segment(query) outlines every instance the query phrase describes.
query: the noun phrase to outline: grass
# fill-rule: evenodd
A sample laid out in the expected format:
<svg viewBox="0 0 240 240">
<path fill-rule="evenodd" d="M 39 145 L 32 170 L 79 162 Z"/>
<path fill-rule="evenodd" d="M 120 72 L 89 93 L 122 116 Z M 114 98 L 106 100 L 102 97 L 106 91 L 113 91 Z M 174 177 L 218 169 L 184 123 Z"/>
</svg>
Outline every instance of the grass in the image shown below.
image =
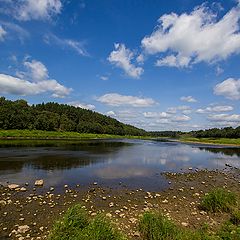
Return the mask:
<svg viewBox="0 0 240 240">
<path fill-rule="evenodd" d="M 239 225 L 240 227 L 240 211 L 238 210 L 234 210 L 231 215 L 230 222 L 235 225 Z"/>
<path fill-rule="evenodd" d="M 73 139 L 71 140 L 78 139 L 117 139 L 121 138 L 142 139 L 147 139 L 147 137 L 143 136 L 128 136 L 130 135 L 123 136 L 119 135 L 101 134 L 84 133 L 70 132 L 51 131 L 33 130 L 0 130 L 0 138 L 3 139 L 9 138 L 18 139 Z"/>
<path fill-rule="evenodd" d="M 119 232 L 113 228 L 110 222 L 102 216 L 97 216 L 95 219 L 91 220 L 88 218 L 87 214 L 84 209 L 82 209 L 81 205 L 77 204 L 69 209 L 61 219 L 55 223 L 52 230 L 49 235 L 48 240 L 126 240 L 126 238 Z"/>
<path fill-rule="evenodd" d="M 211 240 L 218 239 L 214 237 L 216 236 L 211 236 L 203 229 L 196 231 L 186 230 L 179 227 L 166 217 L 160 213 L 159 213 L 148 212 L 144 213 L 140 220 L 139 225 L 139 229 L 142 236 L 142 239 L 147 240 Z"/>
<path fill-rule="evenodd" d="M 201 138 L 185 137 L 181 137 L 179 140 L 182 142 L 191 143 L 195 143 L 212 144 L 220 144 L 227 145 L 240 145 L 240 138 L 236 139 L 232 138 Z"/>
<path fill-rule="evenodd" d="M 206 211 L 213 212 L 230 212 L 232 208 L 236 205 L 237 201 L 236 195 L 235 194 L 224 189 L 219 188 L 213 190 L 203 197 L 200 207 L 202 209 Z"/>
</svg>

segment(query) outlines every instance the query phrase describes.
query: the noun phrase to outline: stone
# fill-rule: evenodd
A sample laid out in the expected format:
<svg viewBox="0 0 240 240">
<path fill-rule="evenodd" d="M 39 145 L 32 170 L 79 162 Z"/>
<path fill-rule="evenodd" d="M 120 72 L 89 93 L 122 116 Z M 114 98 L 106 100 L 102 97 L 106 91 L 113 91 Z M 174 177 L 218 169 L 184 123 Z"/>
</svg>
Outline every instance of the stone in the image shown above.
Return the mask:
<svg viewBox="0 0 240 240">
<path fill-rule="evenodd" d="M 17 232 L 20 233 L 25 233 L 30 230 L 30 227 L 27 225 L 21 225 L 23 226 L 18 226 Z"/>
<path fill-rule="evenodd" d="M 44 182 L 44 180 L 42 179 L 38 180 L 35 181 L 35 186 L 43 186 Z"/>
<path fill-rule="evenodd" d="M 27 191 L 28 190 L 24 187 L 21 187 L 19 190 L 23 192 Z"/>
<path fill-rule="evenodd" d="M 182 222 L 181 225 L 185 227 L 187 227 L 189 224 L 185 222 Z"/>
<path fill-rule="evenodd" d="M 106 216 L 107 217 L 111 218 L 112 216 L 112 214 L 111 213 L 107 213 Z"/>
<path fill-rule="evenodd" d="M 133 234 L 134 237 L 140 237 L 140 233 L 137 231 L 136 230 Z"/>
<path fill-rule="evenodd" d="M 54 191 L 54 187 L 50 187 L 50 191 Z"/>
<path fill-rule="evenodd" d="M 15 184 L 11 184 L 7 186 L 9 187 L 8 188 L 11 190 L 16 190 L 14 189 L 21 187 L 19 185 Z"/>
<path fill-rule="evenodd" d="M 168 200 L 166 199 L 161 202 L 163 203 L 168 203 Z"/>
</svg>

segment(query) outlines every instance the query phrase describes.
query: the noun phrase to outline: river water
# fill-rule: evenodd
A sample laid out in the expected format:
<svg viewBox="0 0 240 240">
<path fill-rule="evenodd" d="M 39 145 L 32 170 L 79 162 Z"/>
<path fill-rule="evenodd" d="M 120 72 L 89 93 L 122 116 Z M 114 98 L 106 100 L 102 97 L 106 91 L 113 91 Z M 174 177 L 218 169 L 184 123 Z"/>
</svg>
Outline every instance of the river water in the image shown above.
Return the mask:
<svg viewBox="0 0 240 240">
<path fill-rule="evenodd" d="M 240 169 L 240 148 L 192 144 L 186 144 L 174 142 L 162 142 L 147 140 L 97 140 L 75 141 L 35 141 L 31 140 L 27 141 L 0 141 L 0 184 L 14 183 L 21 184 L 28 182 L 32 187 L 36 179 L 44 179 L 44 188 L 54 187 L 61 190 L 65 184 L 73 187 L 80 183 L 80 187 L 85 187 L 97 182 L 99 185 L 114 188 L 123 187 L 127 187 L 131 189 L 141 188 L 149 191 L 156 191 L 164 189 L 168 184 L 162 173 L 167 171 L 174 172 L 180 172 L 189 171 L 189 168 L 198 169 L 222 169 L 226 167 L 225 164 L 229 164 Z"/>
</svg>

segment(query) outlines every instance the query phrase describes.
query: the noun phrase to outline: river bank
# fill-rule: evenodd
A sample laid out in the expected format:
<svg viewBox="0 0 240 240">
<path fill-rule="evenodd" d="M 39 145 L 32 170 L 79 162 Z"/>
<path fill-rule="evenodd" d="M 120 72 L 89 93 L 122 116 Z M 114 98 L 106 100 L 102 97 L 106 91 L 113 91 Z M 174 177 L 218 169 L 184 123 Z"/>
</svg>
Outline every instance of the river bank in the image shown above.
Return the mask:
<svg viewBox="0 0 240 240">
<path fill-rule="evenodd" d="M 163 173 L 169 182 L 169 187 L 163 191 L 147 192 L 140 189 L 129 189 L 128 186 L 119 186 L 117 189 L 102 187 L 97 183 L 93 183 L 85 188 L 80 185 L 74 187 L 64 186 L 62 193 L 58 192 L 53 188 L 47 191 L 40 187 L 35 187 L 33 183 L 26 186 L 20 186 L 18 190 L 11 190 L 6 186 L 0 186 L 0 215 L 3 220 L 0 224 L 0 239 L 46 239 L 53 224 L 70 206 L 79 203 L 86 209 L 90 217 L 94 217 L 99 213 L 106 215 L 119 229 L 127 235 L 129 239 L 141 239 L 138 229 L 138 220 L 140 215 L 146 211 L 160 211 L 165 215 L 169 217 L 178 225 L 184 228 L 194 229 L 198 229 L 206 222 L 212 231 L 216 231 L 222 223 L 229 218 L 229 213 L 208 213 L 203 211 L 198 207 L 203 196 L 214 188 L 219 187 L 234 191 L 240 199 L 240 170 L 228 167 L 222 171 L 199 171 L 196 169 L 189 169 L 189 173 Z M 21 230 L 25 226 L 25 231 Z"/>
</svg>

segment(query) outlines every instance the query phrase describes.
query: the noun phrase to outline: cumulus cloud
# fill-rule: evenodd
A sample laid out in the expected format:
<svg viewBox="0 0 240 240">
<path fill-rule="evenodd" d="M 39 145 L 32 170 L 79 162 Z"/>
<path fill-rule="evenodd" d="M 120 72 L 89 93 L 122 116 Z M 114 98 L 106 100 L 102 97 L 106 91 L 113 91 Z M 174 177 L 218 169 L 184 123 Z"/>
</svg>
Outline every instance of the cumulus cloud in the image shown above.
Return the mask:
<svg viewBox="0 0 240 240">
<path fill-rule="evenodd" d="M 174 122 L 184 122 L 189 121 L 192 119 L 188 116 L 186 115 L 182 115 L 180 116 L 176 116 L 171 120 Z"/>
<path fill-rule="evenodd" d="M 108 61 L 118 67 L 124 70 L 125 73 L 129 76 L 133 78 L 138 78 L 142 75 L 144 71 L 143 68 L 135 66 L 132 62 L 134 55 L 130 50 L 126 48 L 124 44 L 115 44 L 115 50 L 113 50 L 110 54 L 108 58 Z"/>
<path fill-rule="evenodd" d="M 89 55 L 84 46 L 84 43 L 82 42 L 71 39 L 62 39 L 53 34 L 46 34 L 44 37 L 44 42 L 48 44 L 53 44 L 57 45 L 62 48 L 65 49 L 71 49 L 77 53 L 78 54 L 84 56 L 89 56 Z"/>
<path fill-rule="evenodd" d="M 97 98 L 97 101 L 102 102 L 100 103 L 106 104 L 112 106 L 117 106 L 128 105 L 134 107 L 147 107 L 156 104 L 156 102 L 151 98 L 145 98 L 133 96 L 123 95 L 116 93 L 109 93 Z"/>
<path fill-rule="evenodd" d="M 0 26 L 0 41 L 4 41 L 5 36 L 7 33 L 1 25 Z"/>
<path fill-rule="evenodd" d="M 191 13 L 185 13 L 178 15 L 174 13 L 162 15 L 158 21 L 158 25 L 155 31 L 149 36 L 144 37 L 142 41 L 142 46 L 147 54 L 156 54 L 163 53 L 167 54 L 156 62 L 157 66 L 187 67 L 194 63 L 205 62 L 210 63 L 222 60 L 227 58 L 233 54 L 238 54 L 240 51 L 240 35 L 239 30 L 240 10 L 240 6 L 238 5 L 226 13 L 221 19 L 217 20 L 217 16 L 208 8 L 204 5 L 196 7 Z"/>
<path fill-rule="evenodd" d="M 228 115 L 230 114 L 211 114 L 213 115 L 209 115 L 208 118 L 208 119 L 212 121 L 229 122 L 240 122 L 240 115 L 236 114 Z"/>
<path fill-rule="evenodd" d="M 109 111 L 105 114 L 112 117 L 116 116 L 116 113 L 113 111 Z"/>
<path fill-rule="evenodd" d="M 160 119 L 164 118 L 168 118 L 171 117 L 171 114 L 170 114 L 166 112 L 144 112 L 143 115 L 145 118 L 162 118 Z"/>
<path fill-rule="evenodd" d="M 191 96 L 183 96 L 179 99 L 182 101 L 188 102 L 191 103 L 197 102 L 198 101 Z"/>
<path fill-rule="evenodd" d="M 191 107 L 183 105 L 182 106 L 172 107 L 171 107 L 167 109 L 167 113 L 172 114 L 174 114 L 178 112 L 176 111 L 180 111 L 184 113 L 185 114 L 189 114 L 191 111 Z"/>
<path fill-rule="evenodd" d="M 216 106 L 211 106 L 213 107 L 209 106 L 211 107 L 201 108 L 196 110 L 196 113 L 202 113 L 200 114 L 215 112 L 228 112 L 233 110 L 233 107 L 231 106 L 223 105 L 220 105 Z"/>
<path fill-rule="evenodd" d="M 26 68 L 26 72 L 18 72 L 17 76 L 13 76 L 5 74 L 0 74 L 0 94 L 11 94 L 24 96 L 29 95 L 35 95 L 47 92 L 51 92 L 53 97 L 57 97 L 61 98 L 64 97 L 70 93 L 72 89 L 67 88 L 59 83 L 53 79 L 49 79 L 48 73 L 47 69 L 44 64 L 35 60 L 30 61 L 32 62 L 26 61 L 23 63 Z"/>
<path fill-rule="evenodd" d="M 70 102 L 67 104 L 72 106 L 81 108 L 89 110 L 94 110 L 95 108 L 95 106 L 91 104 L 82 103 L 78 101 L 72 101 L 74 102 Z"/>
<path fill-rule="evenodd" d="M 234 100 L 239 100 L 240 98 L 240 79 L 237 79 L 229 78 L 224 81 L 218 84 L 214 87 L 214 94 L 219 95 L 221 95 L 229 99 Z"/>
<path fill-rule="evenodd" d="M 18 20 L 22 21 L 35 20 L 49 20 L 54 16 L 60 13 L 62 8 L 62 5 L 61 0 L 11 0 L 7 0 L 9 1 L 4 1 L 3 6 L 2 8 L 5 13 L 11 15 Z"/>
</svg>

